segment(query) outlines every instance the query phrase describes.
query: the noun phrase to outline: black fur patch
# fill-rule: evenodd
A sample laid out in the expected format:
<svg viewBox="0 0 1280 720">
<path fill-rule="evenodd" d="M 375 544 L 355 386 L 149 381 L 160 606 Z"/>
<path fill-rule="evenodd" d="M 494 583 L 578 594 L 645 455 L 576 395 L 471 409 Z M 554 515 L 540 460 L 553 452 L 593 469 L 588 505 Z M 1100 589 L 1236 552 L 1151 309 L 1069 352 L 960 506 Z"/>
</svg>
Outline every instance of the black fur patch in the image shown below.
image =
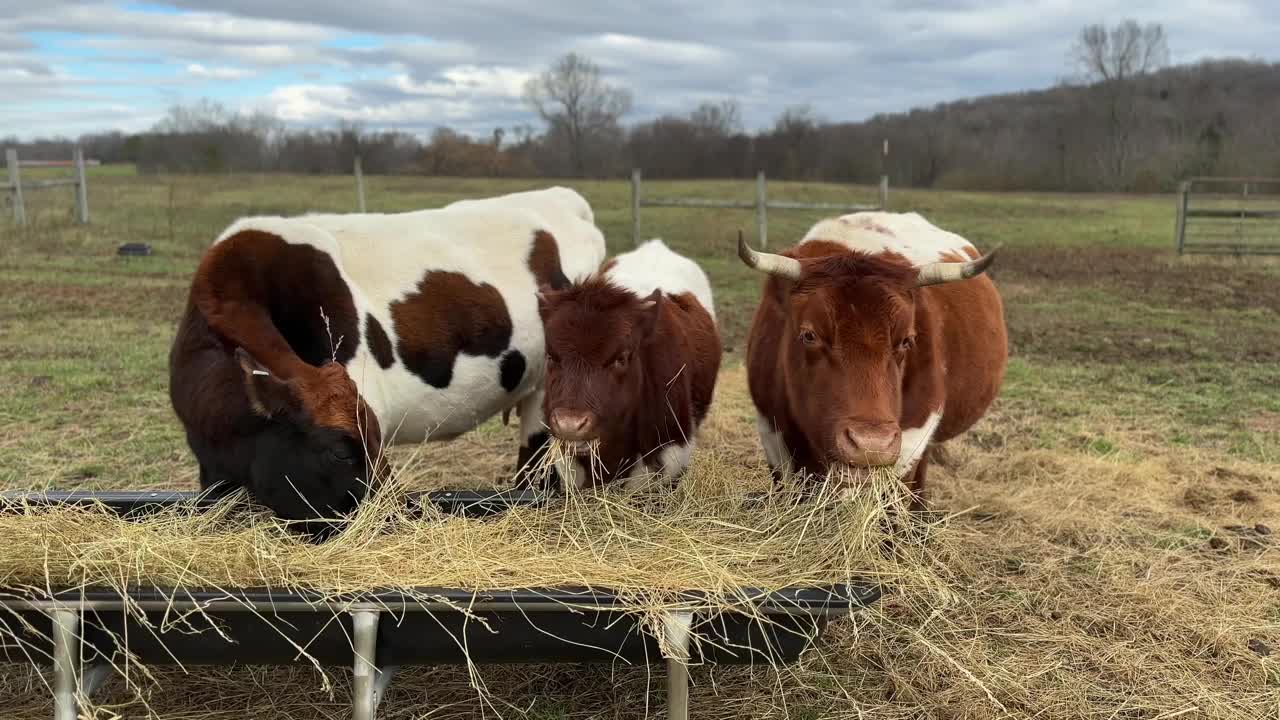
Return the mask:
<svg viewBox="0 0 1280 720">
<path fill-rule="evenodd" d="M 366 314 L 366 333 L 371 352 L 381 368 L 386 369 L 390 368 L 394 362 L 394 357 L 392 345 L 384 329 L 375 317 L 370 314 Z"/>
<path fill-rule="evenodd" d="M 500 384 L 508 393 L 513 392 L 519 385 L 524 375 L 526 368 L 526 360 L 520 351 L 512 349 L 503 355 L 500 362 Z"/>
</svg>

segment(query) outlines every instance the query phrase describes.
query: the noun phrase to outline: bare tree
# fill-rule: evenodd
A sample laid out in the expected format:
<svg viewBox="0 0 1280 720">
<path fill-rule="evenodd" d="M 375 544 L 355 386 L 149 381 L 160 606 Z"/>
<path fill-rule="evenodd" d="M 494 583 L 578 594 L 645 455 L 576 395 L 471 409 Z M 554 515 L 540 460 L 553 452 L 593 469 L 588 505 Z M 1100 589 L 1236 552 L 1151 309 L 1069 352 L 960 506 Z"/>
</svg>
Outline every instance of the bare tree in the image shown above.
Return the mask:
<svg viewBox="0 0 1280 720">
<path fill-rule="evenodd" d="M 619 119 L 631 109 L 632 98 L 629 91 L 606 82 L 598 65 L 578 53 L 569 53 L 556 61 L 550 69 L 528 81 L 523 89 L 526 101 L 552 129 L 561 132 L 567 142 L 574 172 L 579 175 L 586 174 L 591 145 L 599 140 L 620 136 Z"/>
<path fill-rule="evenodd" d="M 1091 82 L 1123 81 L 1158 69 L 1168 63 L 1169 53 L 1166 36 L 1162 25 L 1153 23 L 1142 26 L 1130 18 L 1109 29 L 1099 23 L 1082 28 L 1072 50 L 1074 62 L 1085 78 Z"/>
<path fill-rule="evenodd" d="M 727 137 L 742 131 L 742 123 L 740 106 L 735 100 L 727 99 L 719 102 L 702 102 L 690 115 L 690 122 L 702 132 L 713 136 Z"/>
<path fill-rule="evenodd" d="M 1100 160 L 1109 184 L 1115 189 L 1127 183 L 1134 149 L 1134 135 L 1140 119 L 1136 104 L 1141 87 L 1134 80 L 1167 64 L 1169 55 L 1166 37 L 1162 24 L 1153 23 L 1143 26 L 1130 19 L 1108 28 L 1100 24 L 1086 26 L 1080 32 L 1072 49 L 1074 64 L 1085 80 L 1100 85 L 1104 100 L 1103 109 L 1106 115 L 1107 141 Z"/>
</svg>

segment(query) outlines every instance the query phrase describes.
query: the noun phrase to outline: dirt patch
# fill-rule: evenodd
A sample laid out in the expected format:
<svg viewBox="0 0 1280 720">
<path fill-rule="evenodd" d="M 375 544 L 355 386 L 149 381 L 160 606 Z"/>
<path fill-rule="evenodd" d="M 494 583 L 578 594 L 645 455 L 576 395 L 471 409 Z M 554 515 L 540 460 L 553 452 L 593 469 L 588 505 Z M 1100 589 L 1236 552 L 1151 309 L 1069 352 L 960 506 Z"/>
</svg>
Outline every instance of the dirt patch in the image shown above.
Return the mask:
<svg viewBox="0 0 1280 720">
<path fill-rule="evenodd" d="M 1277 277 L 1273 274 L 1250 270 L 1241 265 L 1181 263 L 1167 251 L 1135 248 L 1042 246 L 1017 248 L 1002 252 L 991 271 L 993 276 L 1001 285 L 1005 279 L 1030 285 L 1072 286 L 1093 287 L 1155 305 L 1196 308 L 1223 308 L 1238 309 L 1265 308 L 1280 314 L 1280 292 L 1276 292 Z"/>
<path fill-rule="evenodd" d="M 1167 254 L 1141 249 L 1029 247 L 1003 254 L 992 271 L 1004 298 L 1011 345 L 1015 354 L 1048 358 L 1056 361 L 1082 361 L 1124 365 L 1195 361 L 1280 362 L 1280 334 L 1259 331 L 1258 313 L 1280 313 L 1280 294 L 1274 291 L 1276 279 L 1270 274 L 1222 265 L 1193 265 L 1171 262 Z"/>
</svg>

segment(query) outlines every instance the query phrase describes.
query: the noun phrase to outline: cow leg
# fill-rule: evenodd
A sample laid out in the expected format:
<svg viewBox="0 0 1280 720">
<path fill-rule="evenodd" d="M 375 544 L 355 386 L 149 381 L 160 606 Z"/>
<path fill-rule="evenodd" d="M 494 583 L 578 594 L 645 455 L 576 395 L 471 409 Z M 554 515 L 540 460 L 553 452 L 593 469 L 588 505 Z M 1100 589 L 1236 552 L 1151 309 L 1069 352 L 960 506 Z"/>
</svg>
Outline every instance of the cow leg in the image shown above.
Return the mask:
<svg viewBox="0 0 1280 720">
<path fill-rule="evenodd" d="M 662 447 L 658 454 L 655 468 L 639 460 L 623 480 L 623 487 L 628 490 L 636 490 L 653 485 L 664 485 L 669 488 L 674 489 L 690 464 L 694 447 L 694 441 L 686 443 L 672 443 Z"/>
<path fill-rule="evenodd" d="M 758 414 L 756 425 L 776 489 L 786 480 L 793 470 L 793 459 L 790 451 L 785 444 L 781 432 L 777 431 L 772 422 Z"/>
<path fill-rule="evenodd" d="M 543 478 L 536 471 L 542 463 L 551 437 L 543 420 L 543 405 L 544 391 L 540 389 L 528 395 L 517 404 L 517 410 L 520 420 L 521 445 L 518 453 L 515 486 L 520 489 L 529 489 L 540 483 L 542 489 L 558 488 L 560 483 L 556 468 L 551 468 Z"/>
</svg>

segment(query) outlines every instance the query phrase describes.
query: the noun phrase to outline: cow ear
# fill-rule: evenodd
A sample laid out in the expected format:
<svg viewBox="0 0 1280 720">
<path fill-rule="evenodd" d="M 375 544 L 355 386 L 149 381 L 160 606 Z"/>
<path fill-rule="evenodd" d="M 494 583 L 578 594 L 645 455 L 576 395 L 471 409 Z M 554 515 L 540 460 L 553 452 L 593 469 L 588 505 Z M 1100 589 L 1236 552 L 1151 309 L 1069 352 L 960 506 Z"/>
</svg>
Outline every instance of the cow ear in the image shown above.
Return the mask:
<svg viewBox="0 0 1280 720">
<path fill-rule="evenodd" d="M 235 352 L 236 359 L 244 375 L 245 390 L 250 403 L 256 413 L 264 417 L 272 417 L 288 411 L 295 407 L 293 392 L 289 384 L 272 375 L 266 368 L 242 348 L 237 348 Z"/>
<path fill-rule="evenodd" d="M 638 325 L 642 337 L 648 337 L 654 330 L 666 299 L 661 289 L 655 289 L 652 293 L 642 300 L 639 304 L 640 319 Z"/>
</svg>

